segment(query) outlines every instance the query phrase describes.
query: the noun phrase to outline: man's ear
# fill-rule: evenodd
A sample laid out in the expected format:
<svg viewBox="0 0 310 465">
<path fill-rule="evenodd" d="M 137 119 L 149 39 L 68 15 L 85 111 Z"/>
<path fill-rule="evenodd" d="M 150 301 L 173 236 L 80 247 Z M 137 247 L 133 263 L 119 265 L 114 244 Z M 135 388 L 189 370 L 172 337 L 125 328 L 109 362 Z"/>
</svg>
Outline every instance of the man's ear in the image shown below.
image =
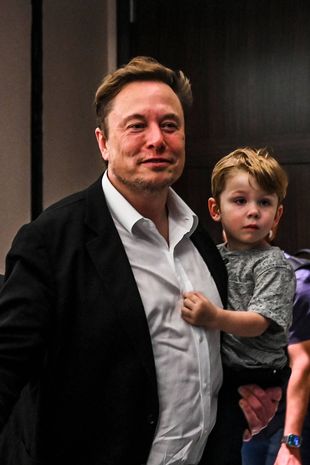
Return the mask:
<svg viewBox="0 0 310 465">
<path fill-rule="evenodd" d="M 97 141 L 102 157 L 105 161 L 108 161 L 109 156 L 108 152 L 107 143 L 107 139 L 102 131 L 98 126 L 95 131 L 95 133 Z"/>
<path fill-rule="evenodd" d="M 212 197 L 211 196 L 208 200 L 208 206 L 211 217 L 214 221 L 218 222 L 221 220 L 221 216 L 219 207 L 217 204 L 216 200 Z"/>
</svg>

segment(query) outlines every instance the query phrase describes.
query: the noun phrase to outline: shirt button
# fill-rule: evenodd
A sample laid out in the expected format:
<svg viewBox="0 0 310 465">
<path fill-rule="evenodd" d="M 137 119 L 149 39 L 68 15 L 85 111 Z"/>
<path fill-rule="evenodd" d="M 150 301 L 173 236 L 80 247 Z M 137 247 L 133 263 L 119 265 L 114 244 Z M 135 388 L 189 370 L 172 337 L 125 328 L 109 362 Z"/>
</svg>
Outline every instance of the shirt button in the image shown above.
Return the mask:
<svg viewBox="0 0 310 465">
<path fill-rule="evenodd" d="M 153 414 L 149 414 L 147 417 L 147 421 L 149 425 L 154 425 L 155 423 L 155 418 Z"/>
</svg>

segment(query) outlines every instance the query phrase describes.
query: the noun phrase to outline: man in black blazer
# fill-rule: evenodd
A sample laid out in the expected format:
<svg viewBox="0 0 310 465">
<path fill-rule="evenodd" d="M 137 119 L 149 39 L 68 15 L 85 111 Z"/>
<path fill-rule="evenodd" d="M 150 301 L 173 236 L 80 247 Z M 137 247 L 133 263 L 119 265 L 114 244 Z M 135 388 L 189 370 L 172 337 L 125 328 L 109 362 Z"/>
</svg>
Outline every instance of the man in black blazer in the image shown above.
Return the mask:
<svg viewBox="0 0 310 465">
<path fill-rule="evenodd" d="M 0 459 L 1 465 L 121 465 L 198 464 L 215 417 L 216 396 L 221 380 L 219 336 L 215 331 L 207 334 L 200 328 L 194 329 L 183 321 L 178 312 L 184 289 L 202 287 L 226 303 L 226 272 L 216 248 L 207 234 L 197 223 L 197 217 L 170 188 L 182 173 L 185 159 L 185 128 L 184 119 L 191 102 L 190 83 L 181 72 L 175 73 L 149 58 L 137 58 L 104 79 L 96 94 L 98 125 L 96 135 L 101 153 L 108 166 L 104 176 L 87 189 L 71 196 L 50 207 L 33 222 L 21 228 L 14 240 L 6 261 L 6 283 L 0 294 Z M 261 391 L 253 386 L 244 392 L 244 410 L 252 427 L 260 427 L 273 412 L 278 393 Z"/>
</svg>

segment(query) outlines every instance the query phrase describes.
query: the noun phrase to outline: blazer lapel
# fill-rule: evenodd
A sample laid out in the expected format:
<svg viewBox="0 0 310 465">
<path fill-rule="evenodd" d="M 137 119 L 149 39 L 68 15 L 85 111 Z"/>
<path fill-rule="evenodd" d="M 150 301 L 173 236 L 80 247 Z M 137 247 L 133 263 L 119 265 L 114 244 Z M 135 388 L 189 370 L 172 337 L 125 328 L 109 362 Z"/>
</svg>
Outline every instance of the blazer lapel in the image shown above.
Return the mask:
<svg viewBox="0 0 310 465">
<path fill-rule="evenodd" d="M 227 303 L 227 273 L 225 265 L 217 248 L 212 240 L 205 230 L 199 225 L 198 226 L 194 233 L 192 234 L 191 239 L 194 244 L 200 253 L 202 257 L 206 263 L 219 291 L 224 308 L 226 307 Z"/>
<path fill-rule="evenodd" d="M 125 251 L 105 201 L 100 180 L 88 189 L 86 224 L 94 231 L 92 237 L 87 243 L 87 248 L 91 258 L 102 280 L 102 285 L 105 286 L 107 292 L 111 294 L 115 303 L 115 307 L 119 314 L 119 321 L 132 343 L 136 350 L 137 355 L 148 374 L 155 393 L 157 392 L 157 387 L 155 365 L 150 334 L 145 313 L 138 289 Z"/>
</svg>

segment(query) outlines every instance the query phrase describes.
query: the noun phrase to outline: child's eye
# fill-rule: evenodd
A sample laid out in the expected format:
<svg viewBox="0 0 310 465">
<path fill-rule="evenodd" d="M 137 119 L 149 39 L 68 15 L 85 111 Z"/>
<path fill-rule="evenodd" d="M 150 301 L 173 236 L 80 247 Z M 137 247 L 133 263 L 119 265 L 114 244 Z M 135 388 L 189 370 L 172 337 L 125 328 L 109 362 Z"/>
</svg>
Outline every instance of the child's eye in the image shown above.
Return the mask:
<svg viewBox="0 0 310 465">
<path fill-rule="evenodd" d="M 259 204 L 264 207 L 266 206 L 270 206 L 271 205 L 271 201 L 268 199 L 263 199 L 259 201 Z"/>
<path fill-rule="evenodd" d="M 244 205 L 246 203 L 246 199 L 242 197 L 237 197 L 239 198 L 236 198 L 233 200 L 235 204 L 236 203 L 238 205 Z"/>
</svg>

